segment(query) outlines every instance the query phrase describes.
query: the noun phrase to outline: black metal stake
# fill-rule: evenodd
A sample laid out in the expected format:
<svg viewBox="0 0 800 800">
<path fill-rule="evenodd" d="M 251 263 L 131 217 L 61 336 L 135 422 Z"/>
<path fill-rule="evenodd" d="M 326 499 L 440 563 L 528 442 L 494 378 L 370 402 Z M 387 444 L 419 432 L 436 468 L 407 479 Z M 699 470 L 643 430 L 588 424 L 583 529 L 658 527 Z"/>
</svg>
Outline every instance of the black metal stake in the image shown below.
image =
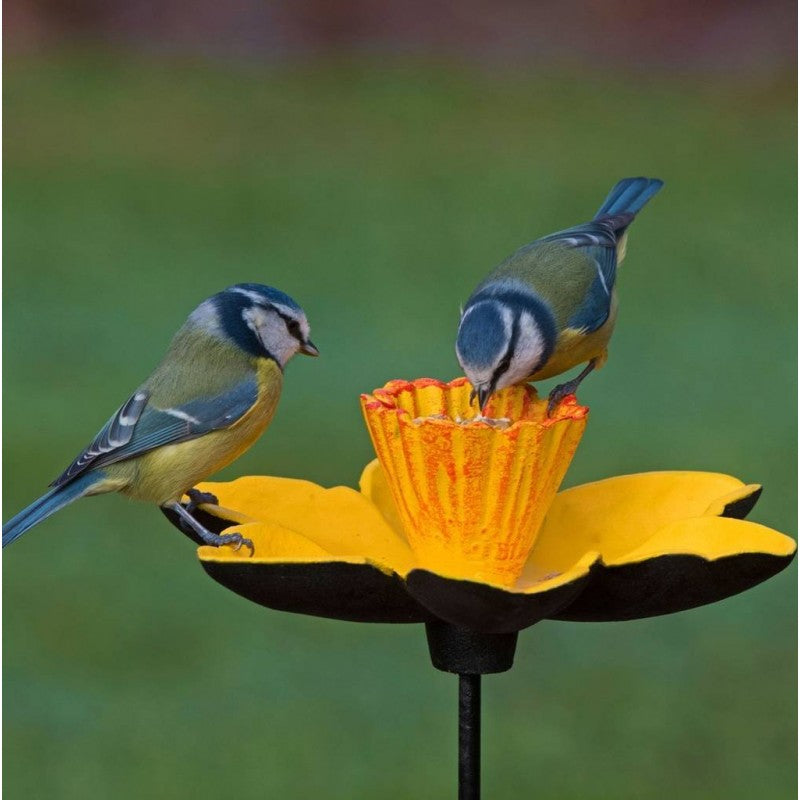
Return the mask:
<svg viewBox="0 0 800 800">
<path fill-rule="evenodd" d="M 463 628 L 441 621 L 432 620 L 426 623 L 426 634 L 432 663 L 437 669 L 459 675 L 459 800 L 479 800 L 480 793 L 481 675 L 506 672 L 512 667 L 517 640 L 518 632 L 485 633 Z"/>
<path fill-rule="evenodd" d="M 481 722 L 481 676 L 477 674 L 459 674 L 459 791 L 458 796 L 459 800 L 480 800 L 480 744 Z"/>
</svg>

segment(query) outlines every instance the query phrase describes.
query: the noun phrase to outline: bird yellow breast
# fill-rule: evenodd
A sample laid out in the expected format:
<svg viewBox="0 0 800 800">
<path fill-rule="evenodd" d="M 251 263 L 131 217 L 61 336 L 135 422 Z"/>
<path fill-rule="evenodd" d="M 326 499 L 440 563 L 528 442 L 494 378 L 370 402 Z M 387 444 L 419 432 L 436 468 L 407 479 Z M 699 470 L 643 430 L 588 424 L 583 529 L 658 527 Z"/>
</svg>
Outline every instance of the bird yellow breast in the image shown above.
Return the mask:
<svg viewBox="0 0 800 800">
<path fill-rule="evenodd" d="M 557 339 L 553 353 L 544 366 L 528 379 L 534 381 L 542 380 L 558 375 L 593 359 L 598 359 L 597 368 L 602 367 L 607 357 L 607 347 L 613 331 L 617 315 L 617 300 L 614 292 L 608 318 L 600 328 L 589 333 L 571 328 L 563 329 Z"/>
<path fill-rule="evenodd" d="M 226 466 L 250 448 L 263 433 L 273 417 L 280 396 L 282 385 L 282 372 L 273 360 L 261 359 L 257 367 L 258 399 L 252 408 L 231 427 L 214 433 L 209 436 L 218 436 L 228 445 L 220 447 L 220 456 L 218 464 L 210 472 L 214 472 Z"/>
<path fill-rule="evenodd" d="M 182 443 L 160 447 L 138 458 L 110 466 L 109 471 L 126 475 L 128 485 L 122 491 L 130 496 L 162 505 L 167 502 L 178 499 L 189 489 L 232 462 L 252 446 L 269 424 L 275 411 L 282 387 L 282 372 L 272 360 L 260 359 L 257 368 L 258 395 L 256 403 L 234 425 Z"/>
</svg>

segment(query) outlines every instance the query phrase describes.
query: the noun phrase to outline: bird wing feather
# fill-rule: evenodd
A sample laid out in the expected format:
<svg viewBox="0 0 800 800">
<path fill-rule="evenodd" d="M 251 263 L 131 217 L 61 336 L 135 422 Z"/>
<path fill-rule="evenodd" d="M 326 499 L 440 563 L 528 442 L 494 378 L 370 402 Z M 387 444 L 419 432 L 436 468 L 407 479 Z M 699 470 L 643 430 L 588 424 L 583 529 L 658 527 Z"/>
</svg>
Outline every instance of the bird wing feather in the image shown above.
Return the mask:
<svg viewBox="0 0 800 800">
<path fill-rule="evenodd" d="M 186 441 L 233 425 L 251 409 L 258 399 L 258 384 L 255 376 L 249 376 L 228 390 L 211 397 L 196 398 L 173 408 L 158 408 L 150 402 L 150 393 L 145 389 L 140 389 L 114 414 L 89 445 L 51 485 L 56 487 L 68 482 L 87 470 L 128 459 L 162 446 Z"/>
<path fill-rule="evenodd" d="M 581 303 L 568 320 L 569 327 L 587 332 L 591 332 L 600 328 L 608 318 L 610 310 L 612 293 L 615 285 L 618 256 L 619 233 L 624 231 L 633 218 L 633 214 L 624 213 L 599 218 L 591 221 L 544 237 L 537 242 L 552 242 L 580 250 L 584 254 L 596 265 L 597 274 L 589 285 Z"/>
</svg>

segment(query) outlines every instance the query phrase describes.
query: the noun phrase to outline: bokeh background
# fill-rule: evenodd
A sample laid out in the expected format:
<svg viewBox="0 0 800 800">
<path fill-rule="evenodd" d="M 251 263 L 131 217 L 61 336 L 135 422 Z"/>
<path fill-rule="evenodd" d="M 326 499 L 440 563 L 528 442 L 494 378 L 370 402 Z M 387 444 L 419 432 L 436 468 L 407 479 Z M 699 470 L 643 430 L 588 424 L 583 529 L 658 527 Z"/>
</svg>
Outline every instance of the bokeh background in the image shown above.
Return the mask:
<svg viewBox="0 0 800 800">
<path fill-rule="evenodd" d="M 616 179 L 635 173 L 662 177 L 667 186 L 636 222 L 620 280 L 621 312 L 608 366 L 580 389 L 593 414 L 566 485 L 637 470 L 680 468 L 726 471 L 767 487 L 753 519 L 796 534 L 796 382 L 795 5 L 789 2 L 500 2 L 187 2 L 10 0 L 5 5 L 4 519 L 38 495 L 156 363 L 173 332 L 198 301 L 234 281 L 264 281 L 292 293 L 308 312 L 323 358 L 291 363 L 278 415 L 265 438 L 223 474 L 268 473 L 353 485 L 372 452 L 356 398 L 393 377 L 456 376 L 453 345 L 459 305 L 488 268 L 529 239 L 589 218 Z M 419 626 L 363 626 L 269 612 L 238 599 L 204 577 L 190 545 L 152 508 L 108 496 L 78 503 L 4 553 L 4 786 L 7 798 L 391 798 L 455 796 L 456 680 L 431 668 Z M 543 623 L 522 635 L 514 671 L 484 680 L 484 784 L 486 797 L 582 798 L 795 798 L 796 567 L 750 593 L 673 617 L 620 624 Z"/>
</svg>

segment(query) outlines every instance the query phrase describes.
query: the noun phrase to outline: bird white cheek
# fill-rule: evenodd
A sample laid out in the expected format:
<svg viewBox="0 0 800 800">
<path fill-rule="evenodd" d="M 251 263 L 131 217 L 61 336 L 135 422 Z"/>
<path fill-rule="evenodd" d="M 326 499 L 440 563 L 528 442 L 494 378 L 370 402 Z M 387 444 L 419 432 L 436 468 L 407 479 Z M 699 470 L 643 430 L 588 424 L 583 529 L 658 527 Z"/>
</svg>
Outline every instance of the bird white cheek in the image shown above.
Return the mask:
<svg viewBox="0 0 800 800">
<path fill-rule="evenodd" d="M 519 331 L 509 368 L 498 383 L 497 388 L 502 388 L 526 381 L 539 366 L 545 347 L 544 338 L 538 326 L 532 316 L 523 312 L 519 320 Z"/>
<path fill-rule="evenodd" d="M 518 356 L 512 359 L 508 370 L 500 376 L 494 389 L 498 390 L 521 383 L 526 382 L 532 373 L 532 362 L 525 358 Z"/>
<path fill-rule="evenodd" d="M 282 367 L 298 352 L 299 346 L 297 339 L 290 335 L 283 320 L 276 314 L 256 307 L 243 311 L 243 318 L 249 327 L 255 332 L 265 349 L 274 357 L 278 364 Z"/>
<path fill-rule="evenodd" d="M 267 325 L 259 327 L 259 336 L 266 349 L 274 356 L 281 368 L 298 352 L 299 342 L 287 332 L 285 324 L 280 318 L 273 316 Z"/>
</svg>

